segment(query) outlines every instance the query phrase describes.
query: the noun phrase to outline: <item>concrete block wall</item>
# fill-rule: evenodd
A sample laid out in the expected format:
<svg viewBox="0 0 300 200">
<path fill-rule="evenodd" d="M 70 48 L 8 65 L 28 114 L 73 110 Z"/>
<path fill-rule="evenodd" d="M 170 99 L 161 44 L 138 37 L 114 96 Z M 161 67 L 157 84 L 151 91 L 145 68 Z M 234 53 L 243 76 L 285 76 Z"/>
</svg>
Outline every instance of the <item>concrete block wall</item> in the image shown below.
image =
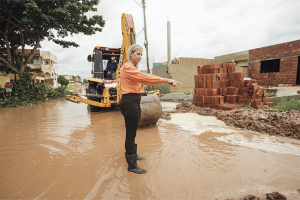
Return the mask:
<svg viewBox="0 0 300 200">
<path fill-rule="evenodd" d="M 249 77 L 257 80 L 259 85 L 268 85 L 289 84 L 296 85 L 297 79 L 298 62 L 299 62 L 298 58 L 300 55 L 300 39 L 295 41 L 289 42 L 270 46 L 249 50 Z M 261 61 L 270 60 L 273 59 L 280 59 L 280 65 L 279 72 L 265 73 L 261 73 Z"/>
</svg>

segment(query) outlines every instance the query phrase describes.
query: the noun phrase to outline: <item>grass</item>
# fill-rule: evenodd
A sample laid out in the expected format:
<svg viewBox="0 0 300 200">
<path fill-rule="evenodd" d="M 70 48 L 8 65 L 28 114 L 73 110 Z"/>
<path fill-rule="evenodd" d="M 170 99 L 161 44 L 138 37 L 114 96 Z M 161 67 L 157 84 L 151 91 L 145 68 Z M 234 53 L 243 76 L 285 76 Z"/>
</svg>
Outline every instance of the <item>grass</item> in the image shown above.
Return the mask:
<svg viewBox="0 0 300 200">
<path fill-rule="evenodd" d="M 250 109 L 254 109 L 251 105 L 251 103 L 247 104 L 244 104 L 243 108 L 244 107 Z"/>
<path fill-rule="evenodd" d="M 282 109 L 283 111 L 300 110 L 300 100 L 295 98 L 290 99 L 289 101 L 285 100 L 275 103 L 274 108 L 275 109 Z"/>
<path fill-rule="evenodd" d="M 180 103 L 184 102 L 177 99 L 173 99 L 168 102 Z"/>
<path fill-rule="evenodd" d="M 68 85 L 67 88 L 67 90 L 73 90 L 78 88 L 82 88 L 85 86 L 83 85 Z"/>
<path fill-rule="evenodd" d="M 168 94 L 172 92 L 168 91 L 164 92 L 160 91 L 161 94 Z"/>
<path fill-rule="evenodd" d="M 263 107 L 263 109 L 280 109 L 284 111 L 299 110 L 300 110 L 300 100 L 295 98 L 293 98 L 291 99 L 287 101 L 288 100 L 283 100 L 276 103 L 275 103 L 273 107 Z M 247 104 L 246 103 L 243 107 L 251 109 L 255 109 L 251 106 L 251 103 Z"/>
</svg>

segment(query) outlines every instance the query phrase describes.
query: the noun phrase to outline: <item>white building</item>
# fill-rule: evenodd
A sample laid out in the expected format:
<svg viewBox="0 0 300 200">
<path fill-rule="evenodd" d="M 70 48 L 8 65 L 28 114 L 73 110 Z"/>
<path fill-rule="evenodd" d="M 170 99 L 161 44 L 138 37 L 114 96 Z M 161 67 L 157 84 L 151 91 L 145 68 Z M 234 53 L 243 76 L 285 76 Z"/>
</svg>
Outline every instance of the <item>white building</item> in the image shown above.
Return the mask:
<svg viewBox="0 0 300 200">
<path fill-rule="evenodd" d="M 58 69 L 57 58 L 54 54 L 49 51 L 45 51 L 37 50 L 34 55 L 32 59 L 29 63 L 28 66 L 30 66 L 32 70 L 32 71 L 36 73 L 36 81 L 43 83 L 47 82 L 50 83 L 52 82 L 54 88 L 58 87 L 57 79 L 58 75 Z M 31 50 L 27 50 L 25 51 L 29 51 Z"/>
</svg>

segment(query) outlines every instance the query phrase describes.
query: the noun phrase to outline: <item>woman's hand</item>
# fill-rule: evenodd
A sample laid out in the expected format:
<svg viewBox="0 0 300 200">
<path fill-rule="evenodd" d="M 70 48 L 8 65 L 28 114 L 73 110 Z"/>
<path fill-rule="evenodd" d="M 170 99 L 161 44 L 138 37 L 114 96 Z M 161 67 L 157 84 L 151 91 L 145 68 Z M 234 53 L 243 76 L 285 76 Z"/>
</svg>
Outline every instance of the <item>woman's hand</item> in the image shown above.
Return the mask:
<svg viewBox="0 0 300 200">
<path fill-rule="evenodd" d="M 183 84 L 175 80 L 170 79 L 166 79 L 169 80 L 166 82 L 172 86 L 170 87 L 174 87 L 178 84 Z"/>
</svg>

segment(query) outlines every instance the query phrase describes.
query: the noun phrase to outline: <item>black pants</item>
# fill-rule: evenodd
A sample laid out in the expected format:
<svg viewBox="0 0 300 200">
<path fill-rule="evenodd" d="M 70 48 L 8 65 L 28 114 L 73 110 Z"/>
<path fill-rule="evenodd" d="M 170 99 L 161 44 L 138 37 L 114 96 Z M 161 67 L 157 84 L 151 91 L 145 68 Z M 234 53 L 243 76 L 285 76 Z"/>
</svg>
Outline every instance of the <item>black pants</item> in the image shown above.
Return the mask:
<svg viewBox="0 0 300 200">
<path fill-rule="evenodd" d="M 123 94 L 122 97 L 120 107 L 122 115 L 123 114 L 125 121 L 126 131 L 126 135 L 125 146 L 126 154 L 131 155 L 132 155 L 136 152 L 134 152 L 134 148 L 136 133 L 141 114 L 140 104 L 141 98 L 139 94 L 137 93 L 132 93 L 128 94 Z"/>
</svg>

